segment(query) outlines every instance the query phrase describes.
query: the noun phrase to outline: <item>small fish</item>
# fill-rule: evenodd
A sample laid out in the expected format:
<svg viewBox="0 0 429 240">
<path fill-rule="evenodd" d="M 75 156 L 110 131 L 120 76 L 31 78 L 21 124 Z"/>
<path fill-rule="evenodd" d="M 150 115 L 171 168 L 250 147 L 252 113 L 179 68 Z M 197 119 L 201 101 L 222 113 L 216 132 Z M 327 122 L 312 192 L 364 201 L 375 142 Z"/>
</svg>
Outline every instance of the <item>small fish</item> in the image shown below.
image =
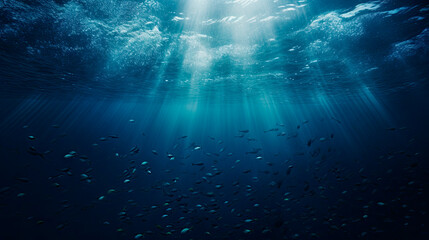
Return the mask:
<svg viewBox="0 0 429 240">
<path fill-rule="evenodd" d="M 290 175 L 291 171 L 293 167 L 293 165 L 290 165 L 287 170 L 286 173 L 288 175 Z"/>
<path fill-rule="evenodd" d="M 277 128 L 271 128 L 273 129 L 264 130 L 264 133 L 276 131 L 280 130 Z"/>
<path fill-rule="evenodd" d="M 342 122 L 334 117 L 332 117 L 330 118 L 340 124 L 342 123 Z"/>
<path fill-rule="evenodd" d="M 69 153 L 64 156 L 64 158 L 69 159 L 75 157 L 77 154 L 78 153 L 74 151 L 70 151 Z"/>
<path fill-rule="evenodd" d="M 12 188 L 8 187 L 4 187 L 0 189 L 0 194 L 2 194 L 10 190 Z"/>
<path fill-rule="evenodd" d="M 202 166 L 205 164 L 202 162 L 198 162 L 196 163 L 192 163 L 192 166 Z"/>
<path fill-rule="evenodd" d="M 16 178 L 16 180 L 18 180 L 20 182 L 24 183 L 28 183 L 31 181 L 27 178 L 19 177 L 21 178 Z"/>
<path fill-rule="evenodd" d="M 142 234 L 136 234 L 134 238 L 135 239 L 141 239 L 145 236 Z"/>
<path fill-rule="evenodd" d="M 38 156 L 42 158 L 42 159 L 46 159 L 45 158 L 44 154 L 38 152 L 34 147 L 29 147 L 31 148 L 27 149 L 27 152 L 32 155 L 34 156 Z"/>
<path fill-rule="evenodd" d="M 259 151 L 263 149 L 260 148 L 256 148 L 258 149 L 254 149 L 253 151 L 249 151 L 245 153 L 247 154 L 258 154 Z"/>
<path fill-rule="evenodd" d="M 133 146 L 135 147 L 131 148 L 129 152 L 134 155 L 135 154 L 137 154 L 140 150 L 137 146 Z"/>
<path fill-rule="evenodd" d="M 240 133 L 249 133 L 249 130 L 245 129 L 247 130 L 239 130 Z"/>
</svg>

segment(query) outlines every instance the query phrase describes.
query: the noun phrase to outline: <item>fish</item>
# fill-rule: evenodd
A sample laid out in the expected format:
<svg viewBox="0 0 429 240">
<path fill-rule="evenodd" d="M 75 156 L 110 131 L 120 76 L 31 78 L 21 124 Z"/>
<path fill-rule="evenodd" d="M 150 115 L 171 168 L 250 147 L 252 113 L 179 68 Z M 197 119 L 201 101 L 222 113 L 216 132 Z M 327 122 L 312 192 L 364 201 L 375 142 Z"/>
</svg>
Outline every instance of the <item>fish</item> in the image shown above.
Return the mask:
<svg viewBox="0 0 429 240">
<path fill-rule="evenodd" d="M 244 154 L 258 154 L 258 152 L 262 150 L 261 148 L 257 148 L 252 151 L 249 151 Z"/>
<path fill-rule="evenodd" d="M 24 183 L 28 183 L 31 181 L 27 178 L 19 177 L 15 179 L 18 180 L 20 182 Z"/>
<path fill-rule="evenodd" d="M 291 171 L 293 167 L 293 165 L 289 165 L 289 166 L 286 172 L 286 175 L 290 175 Z"/>
<path fill-rule="evenodd" d="M 137 146 L 135 146 L 131 148 L 129 152 L 133 155 L 137 154 L 140 150 Z"/>
<path fill-rule="evenodd" d="M 4 188 L 0 188 L 0 194 L 2 194 L 12 189 L 9 187 L 2 187 Z"/>
<path fill-rule="evenodd" d="M 196 163 L 192 163 L 192 166 L 201 166 L 205 164 L 202 162 L 198 162 Z"/>
<path fill-rule="evenodd" d="M 342 122 L 334 117 L 332 117 L 330 118 L 340 124 L 342 123 Z"/>
<path fill-rule="evenodd" d="M 264 133 L 276 131 L 280 130 L 277 128 L 271 128 L 273 129 L 264 130 Z"/>
<path fill-rule="evenodd" d="M 38 152 L 35 147 L 32 146 L 27 149 L 27 153 L 28 153 L 34 156 L 38 156 L 42 158 L 42 159 L 46 159 L 45 158 L 44 154 Z"/>
</svg>

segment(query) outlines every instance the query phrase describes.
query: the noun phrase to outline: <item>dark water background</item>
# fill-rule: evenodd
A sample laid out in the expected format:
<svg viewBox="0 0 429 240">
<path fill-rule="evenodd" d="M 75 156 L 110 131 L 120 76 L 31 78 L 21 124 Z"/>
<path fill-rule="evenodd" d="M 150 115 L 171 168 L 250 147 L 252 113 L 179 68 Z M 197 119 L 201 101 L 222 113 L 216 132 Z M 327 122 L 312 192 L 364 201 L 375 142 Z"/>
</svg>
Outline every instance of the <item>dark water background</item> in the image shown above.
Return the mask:
<svg viewBox="0 0 429 240">
<path fill-rule="evenodd" d="M 4 1 L 0 5 L 0 239 L 428 239 L 429 121 L 428 70 L 428 5 L 423 1 L 264 1 L 260 0 L 214 1 Z"/>
</svg>

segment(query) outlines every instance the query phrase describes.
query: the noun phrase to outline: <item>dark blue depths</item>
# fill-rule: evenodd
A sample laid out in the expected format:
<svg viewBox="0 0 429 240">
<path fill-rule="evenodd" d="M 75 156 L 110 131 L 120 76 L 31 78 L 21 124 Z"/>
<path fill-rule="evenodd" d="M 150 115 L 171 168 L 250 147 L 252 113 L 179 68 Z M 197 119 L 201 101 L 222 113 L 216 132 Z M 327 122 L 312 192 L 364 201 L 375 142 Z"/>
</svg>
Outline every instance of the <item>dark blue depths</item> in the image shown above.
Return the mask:
<svg viewBox="0 0 429 240">
<path fill-rule="evenodd" d="M 370 100 L 364 105 L 348 103 L 327 107 L 319 104 L 285 105 L 277 106 L 276 116 L 268 109 L 269 105 L 252 102 L 246 110 L 241 104 L 197 106 L 190 105 L 131 102 L 88 99 L 62 101 L 49 99 L 13 100 L 4 101 L 1 147 L 1 196 L 0 200 L 2 239 L 130 239 L 136 238 L 157 239 L 348 239 L 425 239 L 427 235 L 428 188 L 427 137 L 427 106 L 417 107 L 414 101 L 392 98 L 388 103 L 395 108 L 383 113 L 368 107 Z M 387 115 L 394 116 L 395 121 L 384 119 Z"/>
</svg>

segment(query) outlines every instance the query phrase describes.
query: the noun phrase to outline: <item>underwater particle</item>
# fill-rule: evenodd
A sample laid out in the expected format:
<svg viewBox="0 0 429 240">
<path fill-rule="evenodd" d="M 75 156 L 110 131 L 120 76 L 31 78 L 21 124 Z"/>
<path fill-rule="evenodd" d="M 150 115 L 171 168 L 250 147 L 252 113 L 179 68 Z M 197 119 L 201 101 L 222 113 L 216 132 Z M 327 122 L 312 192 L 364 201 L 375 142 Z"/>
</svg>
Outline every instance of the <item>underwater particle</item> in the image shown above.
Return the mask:
<svg viewBox="0 0 429 240">
<path fill-rule="evenodd" d="M 140 239 L 144 237 L 143 234 L 136 234 L 134 238 L 135 239 Z"/>
<path fill-rule="evenodd" d="M 31 140 L 35 140 L 37 138 L 33 136 L 28 136 L 28 139 Z"/>
<path fill-rule="evenodd" d="M 181 230 L 181 234 L 187 234 L 185 233 L 189 232 L 190 229 L 189 228 L 185 228 Z"/>
</svg>

